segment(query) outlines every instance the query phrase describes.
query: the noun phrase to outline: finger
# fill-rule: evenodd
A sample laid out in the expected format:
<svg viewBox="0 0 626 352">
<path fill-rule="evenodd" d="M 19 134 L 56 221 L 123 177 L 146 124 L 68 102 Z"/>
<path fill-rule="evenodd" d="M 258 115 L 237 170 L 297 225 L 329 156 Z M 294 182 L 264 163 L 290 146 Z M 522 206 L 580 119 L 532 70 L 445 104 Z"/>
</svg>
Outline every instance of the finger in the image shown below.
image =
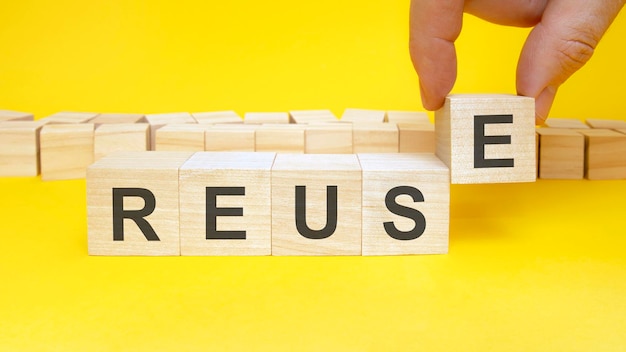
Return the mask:
<svg viewBox="0 0 626 352">
<path fill-rule="evenodd" d="M 526 1 L 514 0 L 465 0 L 465 12 L 469 13 L 493 23 L 510 26 L 525 27 L 535 26 L 540 21 L 548 0 L 530 0 Z"/>
<path fill-rule="evenodd" d="M 463 11 L 463 0 L 412 0 L 410 14 L 410 54 L 415 69 L 419 77 L 422 102 L 425 108 L 429 110 L 436 110 L 442 106 L 445 98 L 452 89 L 456 78 L 456 54 L 454 43 L 461 31 Z"/>
<path fill-rule="evenodd" d="M 590 59 L 599 41 L 614 19 L 624 4 L 624 0 L 589 1 L 585 0 L 551 0 L 546 7 L 545 12 L 540 23 L 532 30 L 522 50 L 517 70 L 517 88 L 518 94 L 536 98 L 536 119 L 539 124 L 547 118 L 558 87 Z"/>
</svg>

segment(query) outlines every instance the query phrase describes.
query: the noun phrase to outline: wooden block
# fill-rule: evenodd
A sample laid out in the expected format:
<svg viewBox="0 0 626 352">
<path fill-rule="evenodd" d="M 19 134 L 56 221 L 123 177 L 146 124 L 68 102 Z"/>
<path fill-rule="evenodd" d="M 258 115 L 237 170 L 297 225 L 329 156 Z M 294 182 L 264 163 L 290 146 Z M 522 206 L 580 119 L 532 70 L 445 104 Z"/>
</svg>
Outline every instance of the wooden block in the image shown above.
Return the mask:
<svg viewBox="0 0 626 352">
<path fill-rule="evenodd" d="M 531 182 L 536 181 L 535 124 L 534 99 L 530 98 L 510 95 L 450 95 L 445 100 L 444 106 L 435 113 L 436 154 L 451 170 L 451 184 L 482 183 Z"/>
<path fill-rule="evenodd" d="M 37 176 L 39 173 L 39 150 L 39 141 L 40 131 L 45 122 L 40 121 L 12 120 L 13 121 L 0 123 L 0 177 L 14 176 Z"/>
<path fill-rule="evenodd" d="M 337 121 L 336 116 L 329 110 L 293 110 L 289 111 L 290 121 L 292 123 L 301 124 L 305 124 L 323 122 L 333 122 Z"/>
<path fill-rule="evenodd" d="M 244 124 L 289 124 L 289 114 L 285 112 L 249 112 L 244 114 Z"/>
<path fill-rule="evenodd" d="M 181 255 L 271 255 L 271 169 L 276 153 L 216 152 L 200 152 L 191 157 L 180 169 L 180 217 Z"/>
<path fill-rule="evenodd" d="M 179 216 L 179 168 L 192 156 L 191 152 L 147 152 L 125 152 L 110 154 L 91 165 L 87 171 L 88 251 L 90 255 L 139 255 L 143 256 L 180 255 Z"/>
<path fill-rule="evenodd" d="M 380 110 L 357 109 L 349 108 L 344 111 L 340 121 L 347 121 L 355 123 L 377 123 L 385 121 L 385 111 Z"/>
<path fill-rule="evenodd" d="M 585 177 L 590 180 L 626 179 L 626 142 L 626 135 L 609 129 L 590 129 L 586 130 L 576 130 L 585 136 Z"/>
<path fill-rule="evenodd" d="M 353 154 L 334 155 L 322 154 L 277 154 L 272 171 L 272 255 L 361 255 L 361 171 L 357 157 Z"/>
<path fill-rule="evenodd" d="M 352 123 L 318 123 L 316 124 L 307 124 L 305 134 L 305 153 L 310 154 L 349 154 L 353 153 L 353 146 Z"/>
<path fill-rule="evenodd" d="M 205 147 L 205 133 L 209 125 L 191 124 L 169 124 L 159 128 L 156 132 L 155 150 L 160 151 L 204 151 Z"/>
<path fill-rule="evenodd" d="M 396 124 L 379 122 L 365 122 L 353 124 L 353 153 L 397 153 L 399 149 L 399 133 Z"/>
<path fill-rule="evenodd" d="M 59 112 L 52 115 L 40 119 L 46 122 L 46 124 L 80 124 L 88 122 L 98 116 L 98 113 L 84 112 Z"/>
<path fill-rule="evenodd" d="M 86 172 L 86 168 L 94 161 L 94 125 L 90 123 L 83 124 L 47 124 L 42 127 L 40 134 L 40 144 L 41 174 L 42 180 L 78 179 L 85 178 Z"/>
<path fill-rule="evenodd" d="M 399 153 L 435 153 L 436 146 L 435 139 L 435 129 L 433 124 L 419 123 L 398 123 L 397 125 L 399 136 Z"/>
<path fill-rule="evenodd" d="M 265 124 L 256 129 L 256 133 L 255 150 L 258 152 L 272 152 L 295 153 L 304 153 L 305 149 L 305 127 L 301 125 L 291 124 Z"/>
<path fill-rule="evenodd" d="M 588 125 L 593 128 L 606 129 L 612 129 L 616 130 L 621 129 L 626 129 L 626 121 L 620 120 L 597 119 L 587 119 L 586 121 L 587 125 Z"/>
<path fill-rule="evenodd" d="M 150 129 L 151 131 L 150 136 L 151 146 L 151 150 L 155 150 L 156 142 L 156 131 L 160 128 L 168 124 L 195 124 L 196 120 L 192 117 L 190 113 L 184 112 L 180 112 L 176 113 L 169 113 L 151 114 L 144 116 L 150 125 Z"/>
<path fill-rule="evenodd" d="M 196 121 L 200 124 L 214 124 L 237 123 L 243 123 L 243 119 L 234 111 L 216 111 L 214 112 L 202 112 L 192 113 L 192 115 Z"/>
<path fill-rule="evenodd" d="M 450 194 L 449 169 L 433 154 L 358 154 L 362 172 L 363 197 L 362 206 L 362 255 L 440 254 L 448 252 L 450 208 Z"/>
<path fill-rule="evenodd" d="M 255 131 L 258 126 L 254 125 L 234 124 L 219 124 L 217 125 L 212 125 L 205 133 L 205 151 L 232 151 L 255 152 Z"/>
<path fill-rule="evenodd" d="M 400 123 L 415 124 L 431 124 L 431 123 L 426 112 L 418 111 L 387 111 L 385 117 L 385 122 L 400 124 Z"/>
<path fill-rule="evenodd" d="M 583 135 L 572 130 L 556 128 L 537 128 L 537 133 L 539 137 L 539 178 L 546 179 L 582 179 L 584 175 L 585 145 L 585 139 Z"/>
<path fill-rule="evenodd" d="M 102 113 L 97 116 L 88 122 L 95 124 L 97 128 L 97 126 L 104 124 L 124 124 L 143 123 L 147 122 L 145 115 L 141 114 L 127 113 Z"/>
<path fill-rule="evenodd" d="M 33 121 L 34 117 L 34 115 L 30 113 L 16 111 L 8 110 L 0 110 L 0 122 L 7 121 Z"/>
<path fill-rule="evenodd" d="M 548 127 L 552 128 L 573 129 L 588 129 L 589 127 L 583 122 L 577 119 L 569 118 L 548 118 L 544 124 Z"/>
<path fill-rule="evenodd" d="M 149 138 L 150 128 L 148 123 L 112 123 L 110 124 L 102 124 L 96 127 L 94 141 L 94 162 L 111 153 L 121 151 L 147 151 L 150 147 Z"/>
</svg>

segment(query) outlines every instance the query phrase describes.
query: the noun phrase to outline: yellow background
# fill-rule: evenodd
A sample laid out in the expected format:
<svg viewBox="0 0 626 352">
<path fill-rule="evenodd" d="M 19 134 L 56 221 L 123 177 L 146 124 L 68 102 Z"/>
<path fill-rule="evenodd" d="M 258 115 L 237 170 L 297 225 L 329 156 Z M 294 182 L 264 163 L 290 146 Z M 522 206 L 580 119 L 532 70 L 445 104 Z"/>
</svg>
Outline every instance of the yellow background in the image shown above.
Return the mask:
<svg viewBox="0 0 626 352">
<path fill-rule="evenodd" d="M 87 257 L 86 248 L 85 180 L 42 182 L 37 178 L 0 178 L 0 350 L 416 350 L 626 350 L 626 233 L 624 221 L 625 181 L 540 181 L 530 184 L 452 186 L 451 199 L 450 254 L 441 256 L 300 258 L 258 257 L 147 258 Z M 61 110 L 144 113 L 233 109 L 237 112 L 327 108 L 340 115 L 344 108 L 421 109 L 417 79 L 408 58 L 408 1 L 176 1 L 5 1 L 0 2 L 0 108 L 34 112 L 38 118 Z M 561 88 L 552 116 L 583 118 L 590 117 L 623 119 L 624 101 L 621 85 L 626 77 L 625 53 L 626 17 L 623 13 L 609 30 L 591 62 Z M 460 63 L 456 92 L 513 92 L 517 56 L 528 30 L 499 27 L 466 15 L 464 29 L 457 45 Z"/>
</svg>

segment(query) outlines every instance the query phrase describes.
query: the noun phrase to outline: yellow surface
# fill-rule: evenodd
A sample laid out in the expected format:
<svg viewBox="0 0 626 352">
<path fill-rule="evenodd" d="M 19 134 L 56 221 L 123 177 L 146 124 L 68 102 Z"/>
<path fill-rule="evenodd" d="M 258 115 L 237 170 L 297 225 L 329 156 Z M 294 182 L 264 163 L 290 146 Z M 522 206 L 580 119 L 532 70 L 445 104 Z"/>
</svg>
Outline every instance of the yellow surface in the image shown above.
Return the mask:
<svg viewBox="0 0 626 352">
<path fill-rule="evenodd" d="M 1 178 L 0 187 L 0 350 L 209 350 L 289 349 L 294 350 L 562 350 L 601 351 L 626 349 L 626 232 L 623 219 L 626 181 L 541 181 L 532 184 L 452 186 L 450 254 L 441 256 L 316 258 L 279 257 L 227 258 L 107 258 L 86 256 L 85 181 L 42 182 L 37 178 Z M 62 110 L 158 113 L 233 109 L 239 112 L 329 108 L 339 116 L 346 107 L 378 109 L 420 109 L 419 91 L 407 52 L 408 1 L 273 1 L 1 1 L 0 11 L 0 108 L 34 112 L 38 118 Z M 593 60 L 561 89 L 552 116 L 583 118 L 624 118 L 621 84 L 626 77 L 625 53 L 626 15 L 622 13 L 599 47 Z M 456 92 L 514 92 L 515 61 L 527 29 L 500 28 L 468 16 L 458 45 L 460 65 Z"/>
</svg>

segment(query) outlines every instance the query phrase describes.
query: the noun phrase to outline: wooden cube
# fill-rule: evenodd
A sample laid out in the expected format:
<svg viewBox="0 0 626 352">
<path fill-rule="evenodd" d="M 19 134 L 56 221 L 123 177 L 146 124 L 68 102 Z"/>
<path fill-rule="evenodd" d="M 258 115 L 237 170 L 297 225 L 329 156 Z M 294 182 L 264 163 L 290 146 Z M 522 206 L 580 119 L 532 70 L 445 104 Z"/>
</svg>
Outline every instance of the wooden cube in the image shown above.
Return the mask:
<svg viewBox="0 0 626 352">
<path fill-rule="evenodd" d="M 427 123 L 398 123 L 397 125 L 399 136 L 399 153 L 435 153 L 435 149 L 436 145 L 435 140 L 435 128 L 433 124 Z"/>
<path fill-rule="evenodd" d="M 450 207 L 450 194 L 449 169 L 433 154 L 358 154 L 362 172 L 363 191 L 362 212 L 362 255 L 440 254 L 448 251 Z"/>
<path fill-rule="evenodd" d="M 232 151 L 255 152 L 255 134 L 258 126 L 256 125 L 232 124 L 218 124 L 212 126 L 205 131 L 205 151 Z"/>
<path fill-rule="evenodd" d="M 40 134 L 40 146 L 41 174 L 42 180 L 78 179 L 85 178 L 86 172 L 86 168 L 94 161 L 94 125 L 89 123 L 84 124 L 47 124 L 42 127 Z"/>
<path fill-rule="evenodd" d="M 98 113 L 84 112 L 59 112 L 52 115 L 40 119 L 46 122 L 46 124 L 80 124 L 88 122 L 98 116 Z"/>
<path fill-rule="evenodd" d="M 12 120 L 9 122 L 4 122 L 0 123 L 0 177 L 13 176 L 37 176 L 39 173 L 40 165 L 39 161 L 40 154 L 39 143 L 40 131 L 45 122 L 40 121 Z"/>
<path fill-rule="evenodd" d="M 586 130 L 576 130 L 585 136 L 585 177 L 590 180 L 626 179 L 626 139 L 626 135 L 619 132 L 607 129 L 590 129 Z"/>
<path fill-rule="evenodd" d="M 626 121 L 620 120 L 597 119 L 587 119 L 586 121 L 587 125 L 588 125 L 593 128 L 606 129 L 612 129 L 616 130 L 621 129 L 626 129 Z"/>
<path fill-rule="evenodd" d="M 217 152 L 200 152 L 191 157 L 180 169 L 180 219 L 181 255 L 271 255 L 271 168 L 275 157 L 275 153 Z"/>
<path fill-rule="evenodd" d="M 272 255 L 361 255 L 361 170 L 356 155 L 320 154 L 277 154 L 272 171 Z"/>
<path fill-rule="evenodd" d="M 305 149 L 305 127 L 301 125 L 291 124 L 265 124 L 256 129 L 255 151 L 260 152 L 272 152 L 295 153 L 304 153 Z"/>
<path fill-rule="evenodd" d="M 192 113 L 192 115 L 196 121 L 200 124 L 210 124 L 243 123 L 243 119 L 234 111 L 217 111 L 213 112 L 202 112 Z"/>
<path fill-rule="evenodd" d="M 285 112 L 249 112 L 244 115 L 244 124 L 289 124 L 289 114 Z"/>
<path fill-rule="evenodd" d="M 145 115 L 141 114 L 127 113 L 102 113 L 88 121 L 98 126 L 104 124 L 124 124 L 143 123 L 147 122 Z"/>
<path fill-rule="evenodd" d="M 0 110 L 0 122 L 7 121 L 33 121 L 34 117 L 34 115 L 30 113 L 16 111 L 8 110 Z"/>
<path fill-rule="evenodd" d="M 289 111 L 290 121 L 292 123 L 300 124 L 304 124 L 324 122 L 333 122 L 337 121 L 336 116 L 329 110 L 293 110 Z"/>
<path fill-rule="evenodd" d="M 544 124 L 548 127 L 552 128 L 571 129 L 587 129 L 590 127 L 583 122 L 577 119 L 571 118 L 547 118 Z"/>
<path fill-rule="evenodd" d="M 397 153 L 399 145 L 399 133 L 396 124 L 379 122 L 364 122 L 353 124 L 353 153 Z"/>
<path fill-rule="evenodd" d="M 451 184 L 482 183 L 534 182 L 536 178 L 535 121 L 534 99 L 526 97 L 507 95 L 450 95 L 445 100 L 444 106 L 435 113 L 436 154 L 451 170 Z"/>
<path fill-rule="evenodd" d="M 385 116 L 386 112 L 383 110 L 362 109 L 346 108 L 340 120 L 346 122 L 359 123 L 380 123 L 385 121 Z"/>
<path fill-rule="evenodd" d="M 148 151 L 150 147 L 149 135 L 150 137 L 150 128 L 148 123 L 109 123 L 96 126 L 94 141 L 94 162 L 111 153 L 121 151 Z"/>
<path fill-rule="evenodd" d="M 90 255 L 103 255 L 174 256 L 180 255 L 179 216 L 179 168 L 192 156 L 191 152 L 121 152 L 108 155 L 91 165 L 87 172 L 88 251 Z"/>
<path fill-rule="evenodd" d="M 192 117 L 190 113 L 186 112 L 179 112 L 175 113 L 167 113 L 151 114 L 144 116 L 150 125 L 150 131 L 151 129 L 150 137 L 151 145 L 150 149 L 155 151 L 156 141 L 156 131 L 160 128 L 168 124 L 195 124 L 196 120 Z"/>
<path fill-rule="evenodd" d="M 431 124 L 431 123 L 426 112 L 418 111 L 386 111 L 385 122 L 400 124 L 400 123 L 413 124 Z"/>
<path fill-rule="evenodd" d="M 349 154 L 353 153 L 353 146 L 352 123 L 316 123 L 316 124 L 307 124 L 305 134 L 305 153 L 310 154 Z"/>
<path fill-rule="evenodd" d="M 582 179 L 584 175 L 585 145 L 585 139 L 583 135 L 572 130 L 557 128 L 538 128 L 537 132 L 539 136 L 539 178 L 546 179 Z"/>
<path fill-rule="evenodd" d="M 209 125 L 193 124 L 169 124 L 159 128 L 156 132 L 155 150 L 160 151 L 204 151 L 205 147 L 205 133 Z"/>
</svg>

